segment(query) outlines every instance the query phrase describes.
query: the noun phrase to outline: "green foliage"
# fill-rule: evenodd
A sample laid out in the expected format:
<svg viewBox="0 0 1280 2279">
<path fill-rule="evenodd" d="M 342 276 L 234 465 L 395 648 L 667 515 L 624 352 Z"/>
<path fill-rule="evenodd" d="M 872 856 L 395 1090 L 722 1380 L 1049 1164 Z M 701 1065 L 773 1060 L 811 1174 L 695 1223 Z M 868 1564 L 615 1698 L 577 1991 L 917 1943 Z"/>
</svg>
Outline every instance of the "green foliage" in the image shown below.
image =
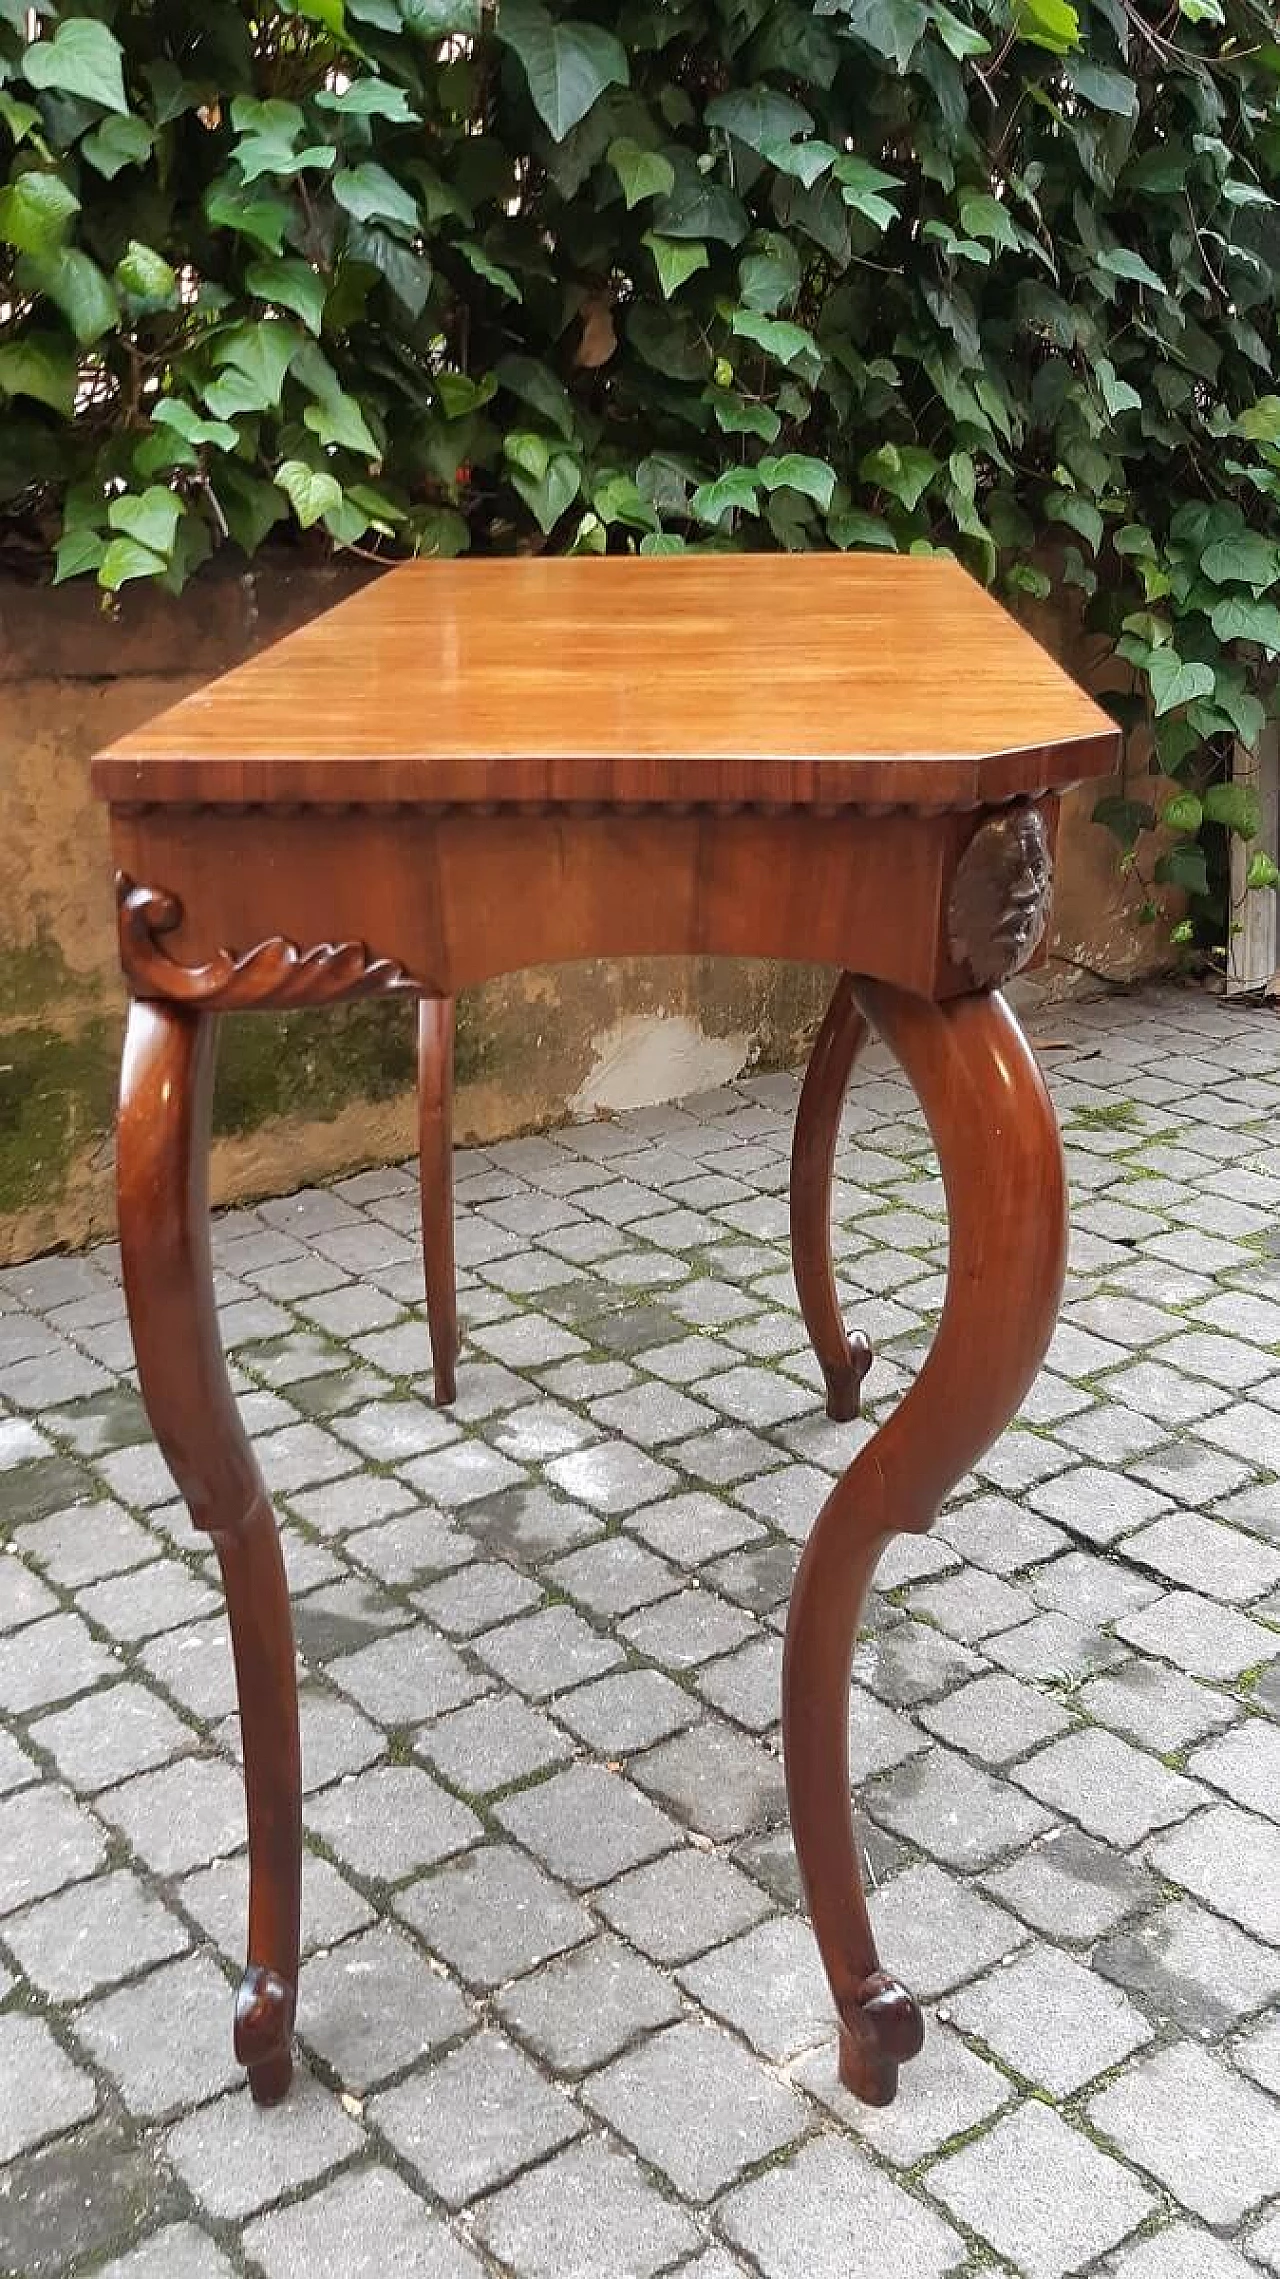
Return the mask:
<svg viewBox="0 0 1280 2279">
<path fill-rule="evenodd" d="M 1148 882 L 1201 893 L 1200 832 L 1246 827 L 1239 803 L 1214 801 L 1231 739 L 1255 743 L 1274 698 L 1280 642 L 1280 47 L 1271 0 L 741 0 L 140 0 L 40 0 L 37 38 L 20 0 L 0 0 L 0 510 L 9 550 L 53 556 L 57 575 L 181 584 L 216 547 L 251 553 L 267 535 L 376 552 L 756 546 L 950 550 L 1015 602 L 1071 588 L 1132 676 L 1122 707 L 1140 780 L 1099 808 L 1133 865 L 1162 814 L 1180 838 Z"/>
</svg>

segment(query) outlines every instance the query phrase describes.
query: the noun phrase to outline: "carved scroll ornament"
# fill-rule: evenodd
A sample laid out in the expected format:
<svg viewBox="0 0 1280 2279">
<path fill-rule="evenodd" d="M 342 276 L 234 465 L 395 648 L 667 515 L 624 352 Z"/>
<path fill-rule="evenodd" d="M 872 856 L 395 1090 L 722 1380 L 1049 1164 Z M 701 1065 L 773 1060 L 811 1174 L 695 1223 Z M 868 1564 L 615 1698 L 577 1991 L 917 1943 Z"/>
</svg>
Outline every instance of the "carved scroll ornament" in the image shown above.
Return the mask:
<svg viewBox="0 0 1280 2279">
<path fill-rule="evenodd" d="M 183 915 L 180 900 L 165 891 L 138 885 L 122 871 L 116 880 L 121 961 L 133 994 L 216 1010 L 318 1006 L 341 1000 L 386 995 L 421 996 L 421 987 L 393 960 L 372 956 L 363 942 L 321 943 L 303 950 L 282 937 L 271 937 L 240 954 L 221 948 L 205 963 L 187 966 L 170 956 L 159 938 L 177 929 Z"/>
<path fill-rule="evenodd" d="M 1001 985 L 1027 963 L 1043 935 L 1048 921 L 1052 888 L 1052 866 L 1043 818 L 1034 807 L 1018 807 L 980 825 L 956 867 L 947 912 L 948 947 L 955 963 L 966 969 L 977 987 Z"/>
</svg>

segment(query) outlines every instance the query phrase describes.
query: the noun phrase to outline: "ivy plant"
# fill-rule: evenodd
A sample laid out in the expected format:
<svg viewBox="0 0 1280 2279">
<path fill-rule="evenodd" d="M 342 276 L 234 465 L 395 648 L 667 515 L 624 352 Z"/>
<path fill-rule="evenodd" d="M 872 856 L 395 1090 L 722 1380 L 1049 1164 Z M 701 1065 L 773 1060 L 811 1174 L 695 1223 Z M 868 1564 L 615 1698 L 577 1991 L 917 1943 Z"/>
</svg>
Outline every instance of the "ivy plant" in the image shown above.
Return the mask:
<svg viewBox="0 0 1280 2279">
<path fill-rule="evenodd" d="M 1257 834 L 1255 803 L 1224 765 L 1232 742 L 1254 746 L 1274 709 L 1280 638 L 1280 43 L 1270 0 L 838 0 L 89 0 L 0 0 L 0 515 L 7 558 L 116 590 L 140 578 L 178 589 L 216 549 L 250 557 L 267 538 L 385 555 L 535 548 L 668 552 L 691 546 L 948 549 L 1015 603 L 1068 592 L 1125 667 L 1131 779 L 1099 809 L 1158 913 L 1170 888 L 1192 897 L 1183 940 L 1213 907 L 1214 831 Z M 1251 882 L 1274 889 L 1275 863 L 1257 852 Z"/>
</svg>

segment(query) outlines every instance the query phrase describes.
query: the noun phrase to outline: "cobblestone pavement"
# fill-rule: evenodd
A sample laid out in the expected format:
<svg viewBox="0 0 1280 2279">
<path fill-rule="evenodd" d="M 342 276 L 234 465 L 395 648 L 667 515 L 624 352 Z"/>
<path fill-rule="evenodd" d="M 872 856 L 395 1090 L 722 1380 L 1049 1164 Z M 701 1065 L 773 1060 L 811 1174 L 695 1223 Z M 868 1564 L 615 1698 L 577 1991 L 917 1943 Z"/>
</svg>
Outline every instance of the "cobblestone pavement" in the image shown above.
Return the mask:
<svg viewBox="0 0 1280 2279">
<path fill-rule="evenodd" d="M 704 2279 L 933 2279 L 942 2273 L 1241 2279 L 1280 2264 L 1280 1024 L 1172 989 L 1036 1016 L 1069 1147 L 1075 1208 L 1072 1273 L 1059 1337 L 1023 1415 L 925 1538 L 890 1552 L 858 1659 L 852 1734 L 882 1948 L 929 2007 L 928 2045 L 887 2112 L 858 2109 L 835 2087 L 832 2013 L 794 1887 L 777 1728 L 781 1632 L 796 1553 L 822 1495 L 868 1428 L 825 1421 L 787 1267 L 785 1192 L 793 1077 L 748 1079 L 708 1098 L 458 1157 L 459 1248 L 467 1338 L 455 1413 L 431 1408 L 412 1165 L 222 1216 L 215 1231 L 224 1327 L 247 1417 L 282 1516 L 304 1672 L 307 1859 L 300 2077 L 285 2108 L 256 2114 L 239 2084 L 228 2031 L 246 1891 L 231 1667 L 211 1560 L 176 1505 L 135 1396 L 112 1250 L 0 1275 L 0 1507 L 9 1537 L 0 1583 L 0 2270 L 135 2279 L 384 2279 L 636 2279 L 676 2270 Z M 882 1417 L 920 1356 L 940 1294 L 944 1232 L 938 1171 L 904 1085 L 876 1058 L 853 1087 L 836 1202 L 838 1257 L 849 1313 L 876 1341 L 869 1415 Z"/>
</svg>

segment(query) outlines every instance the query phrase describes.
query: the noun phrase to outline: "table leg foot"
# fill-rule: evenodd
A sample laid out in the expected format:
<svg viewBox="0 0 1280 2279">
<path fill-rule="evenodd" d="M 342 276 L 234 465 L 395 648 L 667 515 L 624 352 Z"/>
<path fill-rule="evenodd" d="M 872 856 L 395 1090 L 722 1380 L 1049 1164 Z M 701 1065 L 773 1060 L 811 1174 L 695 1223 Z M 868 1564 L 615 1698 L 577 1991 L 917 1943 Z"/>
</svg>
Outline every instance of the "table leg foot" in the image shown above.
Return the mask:
<svg viewBox="0 0 1280 2279">
<path fill-rule="evenodd" d="M 157 1439 L 197 1527 L 211 1535 L 221 1568 L 235 1663 L 244 1761 L 249 1847 L 249 1960 L 236 2004 L 235 2045 L 259 2102 L 277 2100 L 287 2090 L 299 1953 L 301 1780 L 295 1657 L 287 1585 L 275 1518 L 230 1390 L 218 1334 L 209 1239 L 207 1162 L 215 1035 L 215 1017 L 166 1003 L 135 1001 L 130 1008 L 124 1051 L 118 1131 L 119 1224 L 125 1288 L 143 1397 Z"/>
<path fill-rule="evenodd" d="M 861 1385 L 873 1358 L 867 1339 L 846 1331 L 840 1310 L 831 1251 L 831 1194 L 841 1114 L 854 1061 L 868 1034 L 867 1023 L 855 999 L 853 977 L 845 972 L 838 980 L 811 1055 L 797 1109 L 790 1173 L 790 1224 L 793 1271 L 806 1331 L 825 1378 L 827 1415 L 834 1421 L 852 1421 L 859 1414 Z"/>
<path fill-rule="evenodd" d="M 456 1397 L 456 1365 L 459 1348 L 457 1317 L 452 1168 L 452 1102 L 455 1008 L 452 998 L 423 998 L 418 1008 L 418 1071 L 419 1165 L 426 1306 L 433 1362 L 434 1395 L 437 1406 L 448 1406 Z"/>
<path fill-rule="evenodd" d="M 815 1932 L 840 2021 L 840 2075 L 848 2089 L 871 2103 L 889 2103 L 896 2091 L 898 2070 L 922 2045 L 922 2020 L 911 1995 L 881 1970 L 864 1893 L 852 1815 L 848 1754 L 848 1700 L 853 1651 L 863 1606 L 880 1551 L 895 1533 L 928 1529 L 943 1499 L 1007 1424 L 1034 1378 L 1056 1321 L 1066 1256 L 1066 1196 L 1060 1140 L 1043 1081 L 1012 1015 L 997 996 L 971 996 L 937 1006 L 884 983 L 858 980 L 856 1000 L 904 1065 L 925 1110 L 939 1155 L 951 1219 L 947 1290 L 935 1343 L 914 1386 L 833 1489 L 810 1534 L 793 1589 L 784 1657 L 783 1714 L 787 1780 L 797 1855 Z"/>
</svg>

